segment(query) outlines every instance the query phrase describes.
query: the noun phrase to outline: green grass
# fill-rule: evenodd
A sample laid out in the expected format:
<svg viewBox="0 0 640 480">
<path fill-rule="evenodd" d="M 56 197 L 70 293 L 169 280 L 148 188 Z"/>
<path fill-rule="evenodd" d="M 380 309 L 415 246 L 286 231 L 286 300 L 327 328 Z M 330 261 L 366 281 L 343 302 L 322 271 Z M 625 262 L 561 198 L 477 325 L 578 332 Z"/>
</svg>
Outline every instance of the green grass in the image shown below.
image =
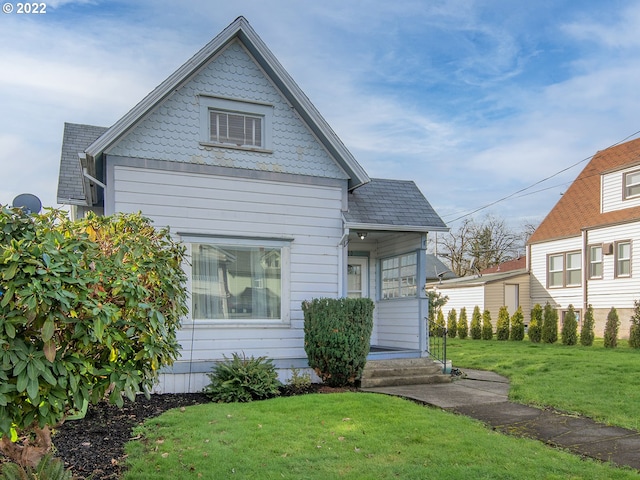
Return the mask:
<svg viewBox="0 0 640 480">
<path fill-rule="evenodd" d="M 550 406 L 560 410 L 582 414 L 605 423 L 640 430 L 640 350 L 630 349 L 623 340 L 617 349 L 604 349 L 602 340 L 597 340 L 592 347 L 534 344 L 526 340 L 522 342 L 464 340 L 454 339 L 447 342 L 447 355 L 455 367 L 490 370 L 509 377 L 511 384 L 510 399 L 516 402 L 539 406 Z"/>
<path fill-rule="evenodd" d="M 545 479 L 638 479 L 637 472 L 586 460 L 531 440 L 498 434 L 471 419 L 420 405 L 400 398 L 364 393 L 338 393 L 297 396 L 242 404 L 206 404 L 168 412 L 147 422 L 137 432 L 142 438 L 127 445 L 129 468 L 124 480 L 183 479 L 218 479 L 222 478 L 261 479 L 498 479 L 530 478 Z"/>
</svg>

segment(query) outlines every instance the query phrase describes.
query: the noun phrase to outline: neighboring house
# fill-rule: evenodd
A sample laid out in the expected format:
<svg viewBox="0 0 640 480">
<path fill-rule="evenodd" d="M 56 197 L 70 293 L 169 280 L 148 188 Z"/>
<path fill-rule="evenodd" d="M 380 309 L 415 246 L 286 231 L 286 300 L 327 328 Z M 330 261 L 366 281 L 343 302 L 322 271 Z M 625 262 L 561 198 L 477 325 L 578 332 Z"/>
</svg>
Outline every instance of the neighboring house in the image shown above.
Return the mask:
<svg viewBox="0 0 640 480">
<path fill-rule="evenodd" d="M 169 226 L 173 235 L 186 245 L 190 260 L 185 266 L 190 294 L 189 312 L 178 335 L 183 354 L 173 367 L 163 372 L 159 392 L 197 391 L 203 387 L 214 363 L 235 352 L 272 358 L 284 380 L 287 368 L 307 368 L 301 302 L 317 297 L 371 297 L 375 303 L 372 357 L 423 357 L 427 350 L 426 328 L 427 302 L 425 293 L 427 232 L 448 229 L 413 182 L 370 178 L 244 18 L 238 18 L 110 128 L 65 124 L 57 201 L 71 206 L 74 215 L 141 211 L 159 227 Z"/>
<path fill-rule="evenodd" d="M 432 254 L 427 254 L 426 259 L 426 282 L 429 283 L 452 279 L 457 277 L 443 262 L 438 259 L 436 255 Z"/>
<path fill-rule="evenodd" d="M 505 272 L 516 270 L 526 269 L 526 256 L 522 255 L 514 259 L 506 261 L 494 266 L 485 269 L 480 271 L 480 274 L 483 275 L 492 273 Z"/>
<path fill-rule="evenodd" d="M 490 311 L 493 325 L 495 330 L 499 311 L 502 306 L 507 306 L 510 315 L 514 314 L 518 307 L 522 308 L 525 325 L 528 325 L 530 317 L 529 286 L 529 273 L 524 269 L 502 272 L 468 276 L 443 281 L 439 283 L 427 283 L 427 290 L 433 290 L 449 299 L 442 308 L 443 313 L 446 320 L 450 311 L 455 308 L 458 318 L 462 307 L 466 308 L 467 314 L 467 319 L 470 325 L 473 310 L 477 305 L 482 313 L 485 309 Z"/>
<path fill-rule="evenodd" d="M 621 322 L 620 336 L 628 336 L 631 316 L 635 300 L 640 300 L 640 257 L 637 253 L 640 247 L 640 138 L 597 152 L 531 237 L 528 244 L 528 254 L 531 276 L 531 302 L 543 305 L 548 302 L 561 312 L 560 319 L 572 304 L 582 319 L 588 305 L 592 305 L 596 322 L 596 334 L 602 336 L 607 315 L 611 307 L 616 307 Z"/>
</svg>

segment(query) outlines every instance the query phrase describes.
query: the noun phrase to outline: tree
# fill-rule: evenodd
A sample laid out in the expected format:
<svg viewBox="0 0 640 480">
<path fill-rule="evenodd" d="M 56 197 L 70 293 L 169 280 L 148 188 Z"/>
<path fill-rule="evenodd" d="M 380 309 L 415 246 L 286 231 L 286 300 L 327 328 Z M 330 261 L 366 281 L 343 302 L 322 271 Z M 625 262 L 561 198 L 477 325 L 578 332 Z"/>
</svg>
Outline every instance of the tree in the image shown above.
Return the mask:
<svg viewBox="0 0 640 480">
<path fill-rule="evenodd" d="M 448 296 L 444 296 L 439 292 L 433 289 L 426 291 L 426 293 L 428 300 L 428 321 L 430 325 L 430 331 L 432 331 L 431 324 L 437 320 L 437 314 L 448 301 Z M 444 326 L 444 321 L 442 325 Z"/>
<path fill-rule="evenodd" d="M 634 302 L 634 312 L 630 320 L 631 322 L 630 333 L 628 342 L 630 347 L 636 349 L 640 348 L 640 301 L 636 300 Z"/>
<path fill-rule="evenodd" d="M 499 310 L 497 323 L 496 330 L 496 334 L 497 340 L 508 340 L 510 331 L 510 319 L 507 306 L 502 306 Z"/>
<path fill-rule="evenodd" d="M 493 329 L 490 311 L 487 309 L 485 309 L 482 316 L 482 340 L 491 340 L 493 337 Z"/>
<path fill-rule="evenodd" d="M 542 336 L 543 310 L 540 304 L 536 304 L 531 312 L 531 319 L 529 324 L 528 333 L 529 338 L 532 343 L 540 343 Z"/>
<path fill-rule="evenodd" d="M 580 344 L 583 346 L 592 346 L 594 339 L 594 320 L 593 309 L 592 305 L 588 305 L 581 328 L 580 333 Z"/>
<path fill-rule="evenodd" d="M 133 400 L 139 391 L 148 395 L 157 378 L 160 367 L 172 364 L 179 354 L 176 332 L 182 318 L 187 312 L 185 283 L 186 277 L 182 267 L 185 252 L 184 247 L 174 242 L 167 230 L 155 230 L 148 220 L 139 215 L 89 216 L 84 220 L 70 221 L 62 212 L 53 210 L 41 215 L 28 216 L 19 209 L 2 208 L 0 214 L 0 373 L 0 451 L 21 465 L 34 465 L 51 447 L 50 428 L 63 421 L 70 412 L 77 411 L 108 396 L 110 402 L 123 406 L 123 394 Z M 29 438 L 29 442 L 19 443 L 20 438 Z"/>
<path fill-rule="evenodd" d="M 460 316 L 458 320 L 458 326 L 457 324 L 458 332 L 458 337 L 461 339 L 466 339 L 468 336 L 468 330 L 469 328 L 467 316 L 466 307 L 462 307 L 460 311 Z"/>
<path fill-rule="evenodd" d="M 482 318 L 479 306 L 476 305 L 473 310 L 471 323 L 470 328 L 470 335 L 472 339 L 477 340 L 482 339 Z"/>
<path fill-rule="evenodd" d="M 457 313 L 455 309 L 451 309 L 448 314 L 447 323 L 447 335 L 451 338 L 455 338 L 457 334 Z"/>
<path fill-rule="evenodd" d="M 523 341 L 525 332 L 524 325 L 524 318 L 521 306 L 519 306 L 516 310 L 511 318 L 511 325 L 510 340 L 515 341 Z"/>
<path fill-rule="evenodd" d="M 469 218 L 465 219 L 457 229 L 447 234 L 438 236 L 437 248 L 438 254 L 448 260 L 450 270 L 458 276 L 465 276 L 499 264 L 503 262 L 517 257 L 524 245 L 523 240 L 528 234 L 514 232 L 507 226 L 504 220 L 494 216 L 489 215 L 478 221 Z"/>
<path fill-rule="evenodd" d="M 576 345 L 578 340 L 577 334 L 577 330 L 578 326 L 574 308 L 573 305 L 570 304 L 564 318 L 562 327 L 561 332 L 561 343 L 564 345 Z"/>
<path fill-rule="evenodd" d="M 604 346 L 607 348 L 616 348 L 617 346 L 618 332 L 620 323 L 616 308 L 612 306 L 607 316 L 604 333 Z"/>
<path fill-rule="evenodd" d="M 556 310 L 547 302 L 545 305 L 543 313 L 543 321 L 541 335 L 541 339 L 543 343 L 548 343 L 552 344 L 557 342 L 558 338 L 558 315 Z"/>
</svg>

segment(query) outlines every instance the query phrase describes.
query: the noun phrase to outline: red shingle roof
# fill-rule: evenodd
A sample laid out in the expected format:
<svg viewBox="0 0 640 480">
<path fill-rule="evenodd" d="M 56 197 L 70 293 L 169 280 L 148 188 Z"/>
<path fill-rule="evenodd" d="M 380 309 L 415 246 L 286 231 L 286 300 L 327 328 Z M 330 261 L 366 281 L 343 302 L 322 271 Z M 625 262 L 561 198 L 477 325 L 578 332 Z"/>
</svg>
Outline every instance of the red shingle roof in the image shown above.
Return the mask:
<svg viewBox="0 0 640 480">
<path fill-rule="evenodd" d="M 525 269 L 526 267 L 526 256 L 519 256 L 518 258 L 507 261 L 500 264 L 496 266 L 490 267 L 481 271 L 481 274 L 485 274 L 511 271 Z"/>
<path fill-rule="evenodd" d="M 529 239 L 529 243 L 538 243 L 550 240 L 581 235 L 582 228 L 607 225 L 640 218 L 640 207 L 634 207 L 605 213 L 601 213 L 600 201 L 601 197 L 601 175 L 605 172 L 622 168 L 640 163 L 640 138 L 598 152 L 590 161 Z"/>
</svg>

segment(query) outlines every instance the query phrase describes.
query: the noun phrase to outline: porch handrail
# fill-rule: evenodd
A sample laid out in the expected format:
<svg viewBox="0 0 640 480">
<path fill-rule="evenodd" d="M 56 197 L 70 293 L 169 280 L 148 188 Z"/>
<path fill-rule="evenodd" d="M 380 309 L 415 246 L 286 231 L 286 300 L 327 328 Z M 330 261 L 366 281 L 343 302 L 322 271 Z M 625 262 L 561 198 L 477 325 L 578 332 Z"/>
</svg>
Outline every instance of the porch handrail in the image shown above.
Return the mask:
<svg viewBox="0 0 640 480">
<path fill-rule="evenodd" d="M 430 357 L 437 361 L 442 363 L 443 369 L 443 373 L 446 373 L 447 365 L 447 328 L 435 322 L 431 322 L 426 317 L 428 337 L 428 353 Z"/>
</svg>

